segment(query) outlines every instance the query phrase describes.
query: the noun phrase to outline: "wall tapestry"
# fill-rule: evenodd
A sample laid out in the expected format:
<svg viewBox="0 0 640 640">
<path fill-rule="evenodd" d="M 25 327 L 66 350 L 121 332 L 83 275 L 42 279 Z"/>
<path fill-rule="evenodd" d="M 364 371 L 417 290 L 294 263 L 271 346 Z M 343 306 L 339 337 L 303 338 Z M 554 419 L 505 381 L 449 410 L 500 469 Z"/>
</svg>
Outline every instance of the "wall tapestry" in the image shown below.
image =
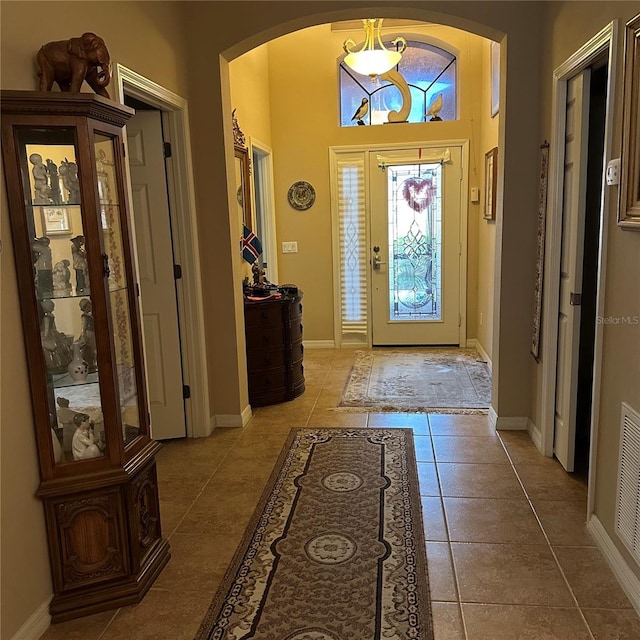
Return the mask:
<svg viewBox="0 0 640 640">
<path fill-rule="evenodd" d="M 548 177 L 549 145 L 546 140 L 541 146 L 539 185 L 538 219 L 537 234 L 537 256 L 535 280 L 535 292 L 533 325 L 531 353 L 538 362 L 540 361 L 539 352 L 541 328 L 542 294 L 543 290 L 544 268 L 545 231 L 546 223 Z"/>
</svg>

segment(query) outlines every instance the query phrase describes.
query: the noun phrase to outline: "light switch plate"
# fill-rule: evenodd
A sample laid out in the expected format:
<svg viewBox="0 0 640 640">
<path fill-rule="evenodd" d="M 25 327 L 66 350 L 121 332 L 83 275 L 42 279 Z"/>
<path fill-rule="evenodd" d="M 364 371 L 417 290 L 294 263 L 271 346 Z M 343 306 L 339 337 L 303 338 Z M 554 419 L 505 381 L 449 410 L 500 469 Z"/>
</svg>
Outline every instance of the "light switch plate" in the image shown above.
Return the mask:
<svg viewBox="0 0 640 640">
<path fill-rule="evenodd" d="M 480 199 L 479 191 L 479 187 L 472 187 L 471 190 L 471 198 L 470 198 L 472 203 L 478 203 Z"/>
<path fill-rule="evenodd" d="M 298 248 L 297 241 L 292 241 L 290 242 L 282 242 L 282 253 L 296 253 L 298 252 Z"/>
</svg>

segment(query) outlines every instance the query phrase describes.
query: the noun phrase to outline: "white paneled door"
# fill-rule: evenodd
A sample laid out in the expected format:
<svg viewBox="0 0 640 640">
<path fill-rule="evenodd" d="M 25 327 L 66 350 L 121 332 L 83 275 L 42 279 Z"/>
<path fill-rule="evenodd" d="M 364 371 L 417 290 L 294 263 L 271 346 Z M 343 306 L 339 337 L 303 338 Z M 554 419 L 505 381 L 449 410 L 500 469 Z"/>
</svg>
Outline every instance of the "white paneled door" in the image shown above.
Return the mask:
<svg viewBox="0 0 640 640">
<path fill-rule="evenodd" d="M 157 440 L 186 436 L 180 340 L 174 266 L 161 119 L 160 111 L 138 111 L 127 125 L 128 157 L 131 175 L 132 192 L 143 316 L 143 326 L 151 418 L 152 437 Z"/>
<path fill-rule="evenodd" d="M 418 149 L 370 154 L 370 174 L 371 240 L 370 252 L 372 295 L 372 333 L 374 345 L 460 345 L 461 193 L 462 169 L 462 149 L 458 145 L 445 148 L 422 150 Z"/>
<path fill-rule="evenodd" d="M 589 68 L 568 82 L 567 89 L 562 238 L 560 281 L 556 391 L 555 408 L 554 453 L 567 472 L 574 470 L 579 345 L 580 337 L 582 271 L 583 267 L 585 211 L 586 202 L 590 72 Z"/>
</svg>

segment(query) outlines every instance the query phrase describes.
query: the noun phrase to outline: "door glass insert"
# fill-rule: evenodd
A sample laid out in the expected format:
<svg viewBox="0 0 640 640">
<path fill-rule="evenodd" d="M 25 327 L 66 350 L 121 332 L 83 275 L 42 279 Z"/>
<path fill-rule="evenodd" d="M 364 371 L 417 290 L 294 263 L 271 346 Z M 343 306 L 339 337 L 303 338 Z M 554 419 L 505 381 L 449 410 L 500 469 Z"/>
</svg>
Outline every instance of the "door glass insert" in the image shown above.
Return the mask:
<svg viewBox="0 0 640 640">
<path fill-rule="evenodd" d="M 414 164 L 387 166 L 389 281 L 389 321 L 438 321 L 442 319 L 441 247 L 442 243 L 442 168 L 440 163 Z"/>
</svg>

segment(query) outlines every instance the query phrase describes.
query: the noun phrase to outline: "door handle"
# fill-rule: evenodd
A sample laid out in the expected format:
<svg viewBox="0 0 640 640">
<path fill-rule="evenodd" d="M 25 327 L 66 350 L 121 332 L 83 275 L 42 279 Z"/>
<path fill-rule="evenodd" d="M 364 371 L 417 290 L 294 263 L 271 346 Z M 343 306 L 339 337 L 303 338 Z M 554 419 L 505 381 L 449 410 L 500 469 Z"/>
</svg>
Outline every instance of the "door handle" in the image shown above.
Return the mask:
<svg viewBox="0 0 640 640">
<path fill-rule="evenodd" d="M 570 300 L 569 302 L 571 306 L 581 306 L 581 302 L 582 294 L 580 293 L 571 292 L 570 295 Z"/>
<path fill-rule="evenodd" d="M 378 256 L 377 254 L 373 256 L 373 262 L 372 260 L 373 267 L 375 270 L 379 270 L 381 265 L 383 265 L 387 263 L 381 260 L 379 254 Z"/>
</svg>

